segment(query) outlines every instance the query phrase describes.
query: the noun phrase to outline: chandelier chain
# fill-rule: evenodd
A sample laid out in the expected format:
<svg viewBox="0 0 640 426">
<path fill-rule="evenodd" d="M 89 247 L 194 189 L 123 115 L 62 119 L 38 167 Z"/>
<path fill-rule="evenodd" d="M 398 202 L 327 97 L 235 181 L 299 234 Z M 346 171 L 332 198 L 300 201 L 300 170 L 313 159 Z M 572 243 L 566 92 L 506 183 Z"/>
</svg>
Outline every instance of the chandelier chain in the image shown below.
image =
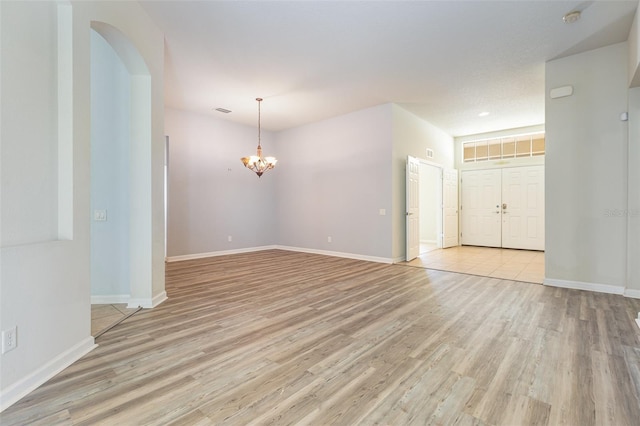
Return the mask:
<svg viewBox="0 0 640 426">
<path fill-rule="evenodd" d="M 258 142 L 258 147 L 261 147 L 261 101 L 264 99 L 260 98 L 256 98 L 256 99 L 258 102 L 258 138 L 259 144 Z"/>
</svg>

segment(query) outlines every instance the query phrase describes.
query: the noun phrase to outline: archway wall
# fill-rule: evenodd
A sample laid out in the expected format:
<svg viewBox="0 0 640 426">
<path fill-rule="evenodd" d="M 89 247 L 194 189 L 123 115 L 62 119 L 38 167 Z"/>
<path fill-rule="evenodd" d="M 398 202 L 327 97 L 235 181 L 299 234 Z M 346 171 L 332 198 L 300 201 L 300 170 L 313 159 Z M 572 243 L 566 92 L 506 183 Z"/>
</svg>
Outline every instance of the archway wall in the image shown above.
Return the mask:
<svg viewBox="0 0 640 426">
<path fill-rule="evenodd" d="M 120 58 L 131 76 L 130 85 L 131 100 L 130 107 L 130 148 L 129 153 L 130 171 L 129 204 L 130 214 L 129 218 L 130 306 L 152 307 L 165 300 L 164 283 L 164 110 L 163 98 L 164 36 L 141 8 L 118 2 L 107 2 L 88 6 L 85 20 L 89 20 L 92 28 L 106 40 Z M 131 13 L 136 9 L 138 13 Z"/>
<path fill-rule="evenodd" d="M 3 244 L 0 256 L 0 329 L 17 328 L 17 347 L 2 355 L 0 366 L 0 410 L 6 408 L 93 348 L 94 342 L 90 334 L 90 177 L 91 104 L 90 99 L 90 42 L 92 23 L 105 23 L 119 30 L 138 51 L 148 71 L 146 75 L 135 75 L 131 93 L 139 91 L 147 98 L 147 110 L 137 117 L 145 123 L 147 130 L 132 136 L 135 154 L 149 159 L 141 169 L 131 196 L 141 198 L 130 226 L 138 226 L 136 251 L 143 266 L 138 273 L 132 295 L 141 305 L 152 306 L 164 299 L 164 243 L 163 164 L 164 155 L 163 86 L 164 37 L 137 2 L 73 2 L 0 2 L 2 105 L 1 128 L 3 214 L 0 218 L 2 228 L 33 229 L 44 218 L 51 219 L 35 237 L 23 242 Z M 58 162 L 49 166 L 49 175 L 36 177 L 43 184 L 26 191 L 18 184 L 30 169 L 38 170 L 33 157 L 47 150 L 57 155 Z M 52 96 L 43 108 L 21 107 L 25 99 L 41 99 L 43 92 Z M 14 197 L 10 206 L 25 213 L 4 217 L 5 195 Z M 31 201 L 33 193 L 48 200 L 44 209 L 34 211 Z M 41 123 L 53 123 L 44 135 L 35 134 Z M 50 58 L 43 63 L 33 64 L 33 58 Z M 26 123 L 18 128 L 14 123 Z"/>
<path fill-rule="evenodd" d="M 91 223 L 91 304 L 128 303 L 130 298 L 130 212 L 131 163 L 130 159 L 131 141 L 131 76 L 120 57 L 100 33 L 92 30 L 91 35 L 91 187 L 90 193 L 92 218 Z"/>
</svg>

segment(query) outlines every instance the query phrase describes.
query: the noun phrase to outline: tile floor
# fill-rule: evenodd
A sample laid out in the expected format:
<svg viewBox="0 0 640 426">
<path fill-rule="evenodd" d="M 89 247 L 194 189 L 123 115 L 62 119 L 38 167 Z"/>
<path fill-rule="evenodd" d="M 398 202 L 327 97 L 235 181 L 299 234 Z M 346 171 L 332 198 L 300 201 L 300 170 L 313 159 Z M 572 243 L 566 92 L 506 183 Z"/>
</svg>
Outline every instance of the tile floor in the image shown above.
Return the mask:
<svg viewBox="0 0 640 426">
<path fill-rule="evenodd" d="M 137 308 L 127 308 L 127 303 L 121 304 L 91 304 L 91 334 L 95 337 L 103 331 L 109 328 L 120 321 L 124 318 L 139 309 Z"/>
<path fill-rule="evenodd" d="M 426 251 L 417 258 L 407 263 L 407 265 L 447 271 L 464 273 L 512 280 L 529 282 L 542 284 L 544 277 L 544 252 L 469 246 L 458 246 L 449 248 Z"/>
</svg>

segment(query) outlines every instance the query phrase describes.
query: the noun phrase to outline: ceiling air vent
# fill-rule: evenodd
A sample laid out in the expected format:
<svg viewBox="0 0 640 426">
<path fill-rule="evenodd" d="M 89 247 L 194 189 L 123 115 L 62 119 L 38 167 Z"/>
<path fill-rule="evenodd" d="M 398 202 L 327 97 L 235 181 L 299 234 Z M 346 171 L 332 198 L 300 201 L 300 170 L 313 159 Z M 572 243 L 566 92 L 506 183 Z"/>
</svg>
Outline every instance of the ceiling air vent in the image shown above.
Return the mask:
<svg viewBox="0 0 640 426">
<path fill-rule="evenodd" d="M 216 108 L 215 110 L 219 112 L 227 114 L 228 113 L 229 113 L 233 111 L 223 108 Z"/>
</svg>

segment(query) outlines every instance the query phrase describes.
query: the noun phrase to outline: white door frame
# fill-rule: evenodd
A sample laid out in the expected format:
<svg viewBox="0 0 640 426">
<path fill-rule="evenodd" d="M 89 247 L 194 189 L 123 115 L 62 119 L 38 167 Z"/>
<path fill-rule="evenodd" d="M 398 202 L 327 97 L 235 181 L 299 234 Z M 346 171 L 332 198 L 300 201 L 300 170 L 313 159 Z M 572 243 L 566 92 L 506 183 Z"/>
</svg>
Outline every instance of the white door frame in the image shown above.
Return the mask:
<svg viewBox="0 0 640 426">
<path fill-rule="evenodd" d="M 420 163 L 419 159 L 408 155 L 406 163 L 406 254 L 406 262 L 418 257 L 420 249 L 419 216 L 419 183 L 420 175 L 419 171 Z"/>
<path fill-rule="evenodd" d="M 459 245 L 459 177 L 458 170 L 452 169 L 442 169 L 441 188 L 442 209 L 440 229 L 441 233 L 441 242 L 438 248 L 447 248 Z"/>
<path fill-rule="evenodd" d="M 445 248 L 459 245 L 459 198 L 458 171 L 454 169 L 446 169 L 442 165 L 420 158 L 408 156 L 406 167 L 406 217 L 406 262 L 416 258 L 420 253 L 420 194 L 422 190 L 419 185 L 420 177 L 420 166 L 432 166 L 439 170 L 438 200 L 439 200 L 438 210 L 437 243 L 437 248 Z M 455 194 L 449 202 L 445 202 L 445 186 L 451 175 L 455 175 Z M 416 164 L 415 175 L 410 177 L 411 164 Z M 412 179 L 416 179 L 417 184 L 411 193 Z M 418 195 L 416 200 L 411 199 L 413 194 Z M 446 224 L 445 215 L 449 215 L 449 220 Z M 409 220 L 417 217 L 417 222 Z M 454 234 L 449 236 L 447 230 Z"/>
</svg>

